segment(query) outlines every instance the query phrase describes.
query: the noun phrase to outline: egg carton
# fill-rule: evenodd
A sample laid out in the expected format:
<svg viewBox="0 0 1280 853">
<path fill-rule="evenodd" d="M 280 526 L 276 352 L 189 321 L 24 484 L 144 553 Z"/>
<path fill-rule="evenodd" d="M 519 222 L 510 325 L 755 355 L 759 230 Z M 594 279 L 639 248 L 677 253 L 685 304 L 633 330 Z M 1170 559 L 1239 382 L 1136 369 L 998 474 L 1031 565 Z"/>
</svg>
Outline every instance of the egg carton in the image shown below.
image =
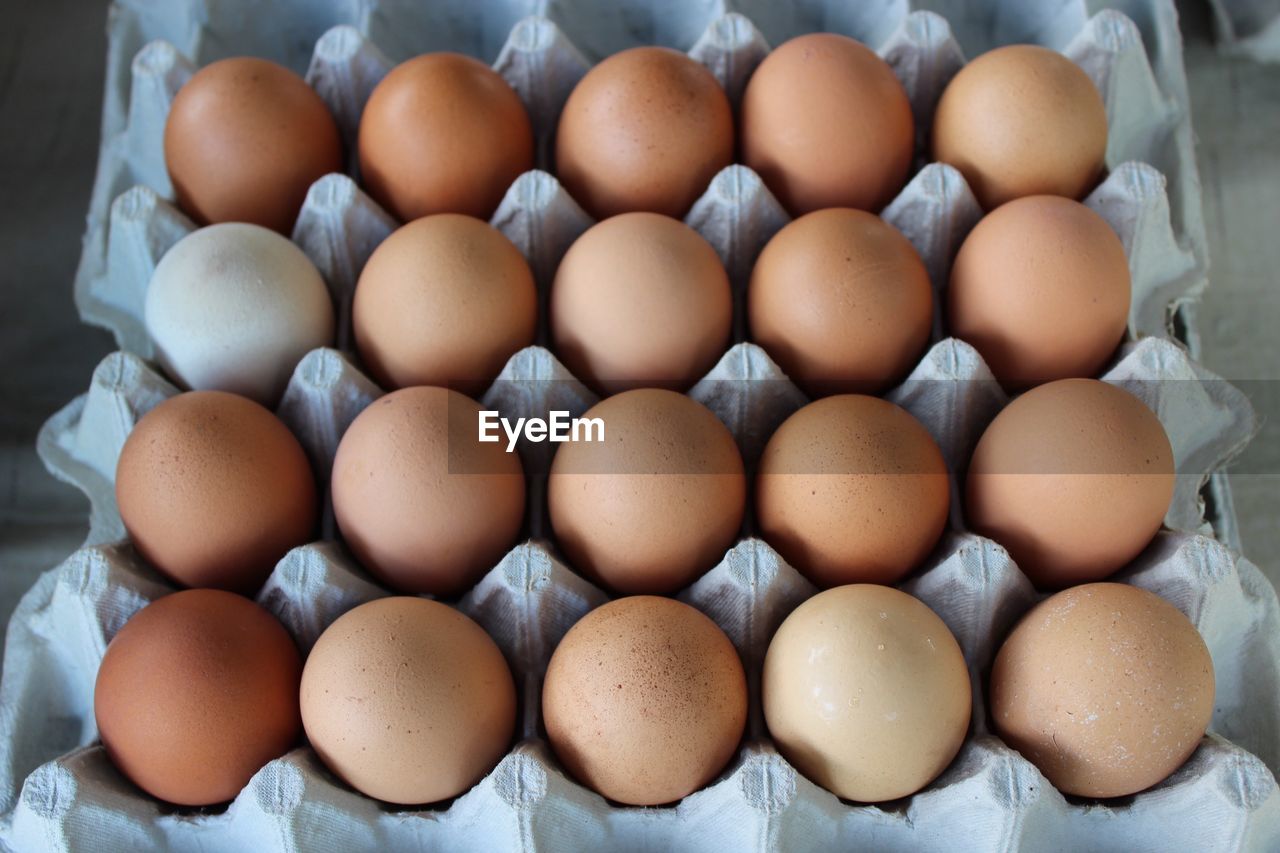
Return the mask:
<svg viewBox="0 0 1280 853">
<path fill-rule="evenodd" d="M 1209 5 L 1213 11 L 1214 23 L 1218 44 L 1229 53 L 1243 55 L 1261 62 L 1280 62 L 1280 3 L 1275 0 L 1210 0 Z"/>
</svg>

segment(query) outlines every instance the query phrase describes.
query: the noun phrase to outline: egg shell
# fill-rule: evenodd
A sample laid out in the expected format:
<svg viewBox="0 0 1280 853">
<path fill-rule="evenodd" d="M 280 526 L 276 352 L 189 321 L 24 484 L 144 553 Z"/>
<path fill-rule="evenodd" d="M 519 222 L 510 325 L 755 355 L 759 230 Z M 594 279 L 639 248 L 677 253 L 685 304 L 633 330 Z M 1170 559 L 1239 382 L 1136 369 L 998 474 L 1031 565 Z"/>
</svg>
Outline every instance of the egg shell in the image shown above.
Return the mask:
<svg viewBox="0 0 1280 853">
<path fill-rule="evenodd" d="M 933 159 L 957 167 L 984 208 L 990 210 L 1015 198 L 1046 193 L 1080 200 L 1097 184 L 1103 172 L 1108 130 L 1105 104 L 1093 82 L 1078 65 L 1055 51 L 1038 45 L 1007 45 L 978 56 L 963 67 L 944 89 L 935 111 L 932 138 Z"/>
<path fill-rule="evenodd" d="M 729 99 L 711 72 L 687 55 L 668 48 L 645 46 L 618 52 L 593 67 L 573 89 L 560 115 L 555 144 L 556 175 L 575 200 L 598 220 L 629 211 L 647 211 L 682 218 L 718 172 L 734 161 L 734 125 Z"/>
<path fill-rule="evenodd" d="M 340 617 L 318 639 L 307 660 L 300 686 L 301 713 L 308 739 L 322 761 L 337 776 L 362 793 L 387 802 L 406 805 L 432 803 L 462 794 L 482 779 L 506 753 L 514 731 L 516 710 L 514 679 L 500 649 L 478 624 L 444 604 L 414 597 L 390 597 L 363 604 Z"/>
<path fill-rule="evenodd" d="M 94 711 L 99 734 L 110 760 L 127 777 L 153 797 L 183 806 L 209 806 L 233 799 L 263 766 L 295 746 L 300 730 L 298 688 L 302 665 L 298 649 L 282 625 L 265 610 L 239 595 L 217 590 L 188 590 L 167 595 L 146 606 L 124 624 L 107 647 L 98 671 L 94 694 Z"/>
<path fill-rule="evenodd" d="M 488 220 L 515 178 L 534 167 L 534 141 L 529 117 L 518 95 L 499 74 L 478 60 L 457 53 L 439 52 L 417 56 L 393 68 L 372 91 L 362 113 L 358 133 L 358 149 L 362 185 L 371 196 L 403 222 L 436 213 L 453 212 Z"/>
<path fill-rule="evenodd" d="M 926 429 L 906 411 L 888 401 L 861 395 L 836 395 L 806 405 L 783 422 L 767 444 L 760 460 L 756 485 L 757 524 L 763 538 L 808 579 L 823 588 L 856 582 L 893 583 L 915 569 L 934 548 L 947 522 L 950 500 L 949 478 L 942 453 Z"/>
<path fill-rule="evenodd" d="M 639 387 L 658 387 L 685 391 L 714 366 L 729 343 L 732 321 L 732 299 L 729 278 L 714 248 L 698 233 L 678 219 L 642 212 L 617 215 L 592 227 L 574 242 L 559 265 L 550 296 L 550 327 L 556 353 L 575 376 L 606 394 Z"/>
<path fill-rule="evenodd" d="M 930 337 L 933 313 L 933 294 L 927 270 L 912 244 L 896 229 L 873 214 L 846 208 L 835 208 L 809 213 L 783 227 L 765 246 L 753 268 L 748 293 L 749 334 L 810 397 L 836 393 L 877 393 L 903 377 L 916 363 Z"/>
<path fill-rule="evenodd" d="M 1096 583 L 1075 587 L 1048 598 L 1023 617 L 998 652 L 990 676 L 991 717 L 1000 736 L 1035 765 L 1060 792 L 1087 797 L 1113 797 L 1134 794 L 1160 782 L 1180 767 L 1200 743 L 1213 715 L 1215 683 L 1211 656 L 1200 633 L 1178 609 L 1151 592 L 1124 584 Z"/>
<path fill-rule="evenodd" d="M 275 63 L 252 57 L 234 57 L 215 62 L 197 71 L 175 95 L 166 120 L 163 139 L 165 163 L 179 207 L 199 223 L 248 222 L 289 235 L 311 184 L 326 174 L 344 171 L 339 129 L 323 100 L 299 75 Z"/>
<path fill-rule="evenodd" d="M 767 726 L 781 753 L 808 778 L 841 797 L 860 802 L 880 802 L 907 796 L 923 788 L 948 766 L 962 745 L 969 725 L 971 696 L 970 680 L 961 649 L 943 621 L 919 599 L 889 587 L 857 583 L 828 590 L 804 602 L 783 621 L 769 645 L 763 666 L 762 695 Z"/>
<path fill-rule="evenodd" d="M 914 153 L 914 119 L 906 92 L 888 64 L 867 47 L 849 37 L 832 33 L 814 33 L 793 38 L 774 49 L 754 71 L 744 91 L 740 115 L 741 160 L 761 177 L 770 190 L 794 216 L 829 207 L 849 207 L 879 212 L 905 184 Z"/>
<path fill-rule="evenodd" d="M 340 441 L 333 465 L 332 494 L 335 517 L 346 543 L 364 567 L 390 587 L 405 592 L 450 595 L 473 585 L 514 543 L 522 524 L 525 501 L 525 481 L 519 455 L 505 452 L 503 444 L 478 442 L 479 404 L 457 392 L 437 387 L 415 387 L 398 390 L 376 400 L 355 419 Z"/>
<path fill-rule="evenodd" d="M 742 458 L 731 433 L 709 409 L 684 395 L 661 389 L 637 389 L 612 396 L 588 410 L 582 417 L 603 421 L 605 441 L 561 443 L 553 460 L 548 483 L 548 511 L 558 544 L 576 571 L 621 593 L 670 593 L 686 586 L 714 566 L 734 543 L 745 513 L 746 483 Z"/>
<path fill-rule="evenodd" d="M 965 516 L 971 528 L 1006 547 L 1022 571 L 1039 587 L 1052 589 L 1105 578 L 1135 558 L 1156 534 L 1169 507 L 1175 483 L 1173 452 L 1168 437 L 1157 417 L 1137 396 L 1099 380 L 1069 379 L 1040 386 L 1020 396 L 998 414 L 980 438 L 970 462 L 966 486 Z"/>
<path fill-rule="evenodd" d="M 542 705 L 547 734 L 558 759 L 576 779 L 611 800 L 630 805 L 656 805 L 680 799 L 712 782 L 733 756 L 742 737 L 747 715 L 747 686 L 743 666 L 731 641 L 711 619 L 688 605 L 671 599 L 651 596 L 633 596 L 612 601 L 594 609 L 573 626 L 558 645 L 548 666 Z"/>
<path fill-rule="evenodd" d="M 251 400 L 224 392 L 201 391 L 180 394 L 157 405 L 139 420 L 125 441 L 117 465 L 114 488 L 121 518 L 135 549 L 147 561 L 179 585 L 223 589 L 253 594 L 290 549 L 308 543 L 315 533 L 319 511 L 317 487 L 303 447 L 277 416 Z"/>
</svg>

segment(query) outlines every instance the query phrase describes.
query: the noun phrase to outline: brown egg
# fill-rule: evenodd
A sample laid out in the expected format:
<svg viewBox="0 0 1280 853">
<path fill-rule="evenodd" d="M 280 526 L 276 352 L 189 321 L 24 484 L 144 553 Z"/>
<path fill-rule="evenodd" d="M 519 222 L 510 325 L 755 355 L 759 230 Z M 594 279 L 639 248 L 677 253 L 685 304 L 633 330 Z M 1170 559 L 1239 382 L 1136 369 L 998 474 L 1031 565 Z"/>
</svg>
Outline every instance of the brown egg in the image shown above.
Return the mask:
<svg viewBox="0 0 1280 853">
<path fill-rule="evenodd" d="M 714 76 L 703 65 L 672 49 L 647 46 L 616 53 L 591 69 L 571 92 L 559 119 L 555 152 L 557 176 L 573 198 L 598 220 L 628 211 L 647 211 L 682 218 L 720 170 L 732 163 L 734 151 L 733 116 L 727 97 Z"/>
<path fill-rule="evenodd" d="M 880 802 L 910 795 L 927 785 L 948 766 L 963 744 L 970 718 L 971 692 L 969 676 L 960 647 L 942 620 L 920 600 L 884 585 L 858 584 L 829 589 L 804 602 L 784 620 L 769 645 L 763 668 L 762 697 L 768 729 L 783 756 L 812 781 L 843 798 L 861 802 Z"/>
<path fill-rule="evenodd" d="M 247 594 L 255 592 L 290 549 L 307 543 L 315 532 L 319 510 L 317 489 L 305 451 L 287 427 L 267 409 L 245 398 L 218 390 L 182 393 L 158 405 L 139 420 L 125 442 L 117 464 L 115 494 L 123 524 L 139 554 L 174 582 L 186 586 L 224 589 Z"/>
<path fill-rule="evenodd" d="M 531 270 L 521 252 L 500 232 L 481 220 L 456 214 L 439 214 L 416 220 L 395 231 L 373 252 L 360 276 L 353 303 L 354 335 L 362 360 L 376 381 L 389 389 L 420 385 L 450 386 L 469 394 L 480 394 L 501 371 L 510 355 L 534 342 L 537 312 L 537 294 Z"/>
<path fill-rule="evenodd" d="M 1138 556 L 1158 530 L 1172 498 L 1175 479 L 1172 447 L 1159 419 L 1142 401 L 1121 388 L 1097 380 L 1075 379 L 1049 383 L 1023 394 L 1001 411 L 981 437 L 969 465 L 964 513 L 971 528 L 1005 546 L 1023 572 L 1040 588 L 1058 588 L 1105 578 Z"/>
<path fill-rule="evenodd" d="M 906 411 L 882 399 L 858 395 L 839 395 L 808 404 L 786 420 L 768 442 L 760 460 L 756 486 L 757 523 L 762 536 L 786 561 L 822 588 L 857 582 L 892 584 L 916 568 L 931 552 L 946 525 L 950 502 L 948 474 L 941 452 L 927 430 Z"/>
<path fill-rule="evenodd" d="M 606 220 L 589 229 L 570 248 L 558 268 L 550 299 L 550 325 L 556 353 L 574 375 L 604 394 L 640 387 L 688 388 L 713 367 L 728 345 L 732 320 L 732 299 L 728 277 L 716 251 L 696 231 L 678 220 L 651 213 L 627 213 Z"/>
<path fill-rule="evenodd" d="M 1008 389 L 1019 390 L 1056 379 L 1097 376 L 1110 360 L 1126 331 L 1131 295 L 1131 277 L 1123 244 L 1107 222 L 1083 204 L 1056 196 L 1031 196 L 1006 203 L 983 218 L 968 235 L 953 263 L 948 294 L 948 323 L 951 334 L 972 344 L 980 352 L 997 379 Z"/>
<path fill-rule="evenodd" d="M 890 202 L 905 183 L 914 153 L 914 121 L 907 95 L 890 67 L 870 49 L 848 37 L 831 33 L 814 33 L 789 40 L 771 52 L 750 77 L 740 108 L 741 161 L 758 173 L 775 196 L 794 216 L 829 207 L 850 207 L 877 212 Z"/>
<path fill-rule="evenodd" d="M 372 197 L 404 222 L 434 213 L 451 212 L 489 219 L 516 178 L 534 167 L 534 146 L 531 123 L 519 96 L 498 73 L 479 61 L 456 53 L 442 52 L 420 55 L 395 67 L 374 89 L 365 107 L 359 128 L 358 145 L 362 184 Z"/>
<path fill-rule="evenodd" d="M 833 208 L 808 214 L 783 227 L 764 248 L 754 266 L 747 297 L 751 338 L 765 349 L 781 368 L 811 396 L 839 393 L 877 393 L 906 375 L 920 357 L 932 328 L 933 294 L 926 269 L 914 247 L 900 232 L 873 214 L 851 209 Z"/>
<path fill-rule="evenodd" d="M 1040 603 L 1020 621 L 999 651 L 991 671 L 990 711 L 997 733 L 1037 767 L 1060 792 L 1085 797 L 1113 797 L 1134 794 L 1158 783 L 1179 768 L 1200 743 L 1213 715 L 1215 680 L 1210 653 L 1196 628 L 1178 609 L 1151 592 L 1122 584 L 1093 583 L 1063 591 Z"/>
<path fill-rule="evenodd" d="M 342 615 L 317 640 L 302 674 L 300 697 L 302 717 L 308 739 L 322 761 L 339 778 L 367 796 L 392 803 L 410 805 L 438 802 L 466 792 L 495 767 L 507 750 L 514 730 L 516 711 L 515 685 L 503 654 L 486 632 L 468 617 L 441 603 L 413 597 L 390 597 L 366 603 Z"/>
<path fill-rule="evenodd" d="M 356 418 L 342 438 L 335 457 L 332 478 L 332 496 L 336 521 L 349 548 L 369 571 L 390 587 L 404 592 L 450 595 L 469 587 L 497 563 L 516 540 L 523 518 L 526 484 L 518 454 L 505 452 L 503 444 L 478 441 L 479 404 L 457 392 L 437 387 L 415 387 L 395 391 L 375 401 Z"/>
<path fill-rule="evenodd" d="M 714 622 L 690 606 L 666 597 L 634 596 L 609 602 L 588 613 L 563 637 L 549 664 L 541 702 L 548 738 L 560 762 L 580 782 L 613 801 L 629 805 L 656 805 L 676 801 L 706 786 L 718 776 L 735 753 L 742 736 L 747 716 L 747 689 L 744 668 L 732 643 Z"/>
<path fill-rule="evenodd" d="M 326 174 L 343 171 L 342 146 L 337 126 L 325 103 L 303 79 L 286 68 L 264 59 L 237 57 L 217 61 L 199 70 L 175 95 L 164 128 L 164 158 L 179 207 L 199 223 L 242 222 L 260 225 L 289 235 L 311 184 Z"/>
<path fill-rule="evenodd" d="M 243 597 L 219 590 L 186 590 L 157 599 L 129 619 L 109 644 L 98 671 L 94 694 L 94 711 L 100 736 L 109 758 L 125 776 L 153 797 L 183 806 L 208 806 L 233 799 L 263 766 L 294 747 L 300 731 L 298 692 L 302 661 L 292 638 L 272 615 Z"/>
<path fill-rule="evenodd" d="M 616 394 L 593 407 L 582 417 L 602 420 L 605 441 L 561 443 L 553 461 L 548 483 L 548 510 L 557 541 L 573 567 L 591 579 L 621 593 L 671 593 L 687 585 L 716 565 L 736 538 L 745 511 L 746 481 L 741 456 L 730 432 L 706 407 L 687 397 L 667 390 L 641 389 Z"/>
<path fill-rule="evenodd" d="M 932 133 L 932 158 L 954 166 L 963 174 L 982 206 L 989 210 L 1016 198 L 1047 193 L 1079 200 L 1093 188 L 1101 177 L 1107 145 L 1107 117 L 1104 102 L 1090 78 L 1072 61 L 1053 50 L 1033 45 L 1011 45 L 992 50 L 969 62 L 948 84 L 937 105 Z"/>
</svg>

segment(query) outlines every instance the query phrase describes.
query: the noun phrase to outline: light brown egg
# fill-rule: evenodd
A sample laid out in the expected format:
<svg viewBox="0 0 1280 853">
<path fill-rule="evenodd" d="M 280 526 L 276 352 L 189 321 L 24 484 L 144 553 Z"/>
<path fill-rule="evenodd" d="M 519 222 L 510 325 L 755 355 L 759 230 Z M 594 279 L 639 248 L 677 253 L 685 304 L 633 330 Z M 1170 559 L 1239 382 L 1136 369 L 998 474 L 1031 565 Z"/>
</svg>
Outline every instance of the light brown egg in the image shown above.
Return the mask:
<svg viewBox="0 0 1280 853">
<path fill-rule="evenodd" d="M 164 129 L 164 159 L 180 208 L 199 223 L 244 222 L 263 226 L 289 235 L 311 184 L 326 174 L 343 171 L 342 146 L 336 123 L 322 99 L 298 74 L 267 60 L 237 56 L 212 63 L 195 73 L 174 97 Z"/>
<path fill-rule="evenodd" d="M 209 806 L 233 799 L 263 766 L 293 748 L 300 732 L 298 690 L 302 661 L 292 638 L 273 616 L 244 597 L 219 590 L 185 590 L 160 598 L 131 617 L 109 643 L 98 671 L 94 694 L 94 712 L 99 733 L 109 758 L 128 779 L 156 798 L 184 806 Z"/>
<path fill-rule="evenodd" d="M 699 63 L 674 49 L 646 46 L 619 52 L 593 67 L 572 91 L 560 115 L 555 152 L 557 177 L 576 201 L 597 220 L 629 211 L 647 211 L 681 218 L 703 193 L 714 176 L 733 161 L 734 143 L 733 115 L 727 97 L 714 76 Z"/>
<path fill-rule="evenodd" d="M 870 49 L 848 37 L 830 33 L 814 33 L 789 40 L 772 51 L 750 77 L 740 108 L 741 161 L 758 173 L 775 196 L 794 216 L 829 207 L 848 207 L 879 212 L 903 187 L 911 165 L 914 145 L 914 120 L 906 93 L 891 68 Z"/>
<path fill-rule="evenodd" d="M 783 228 L 766 244 L 753 269 L 747 298 L 751 338 L 763 347 L 793 381 L 813 397 L 834 393 L 876 393 L 904 377 L 916 363 L 929 339 L 932 325 L 933 295 L 927 272 L 915 248 L 900 232 L 873 214 L 847 208 L 833 208 L 804 215 Z"/>
<path fill-rule="evenodd" d="M 746 483 L 742 459 L 731 433 L 710 410 L 688 397 L 668 390 L 638 389 L 612 396 L 588 410 L 583 417 L 604 422 L 604 442 L 568 442 L 559 446 L 548 478 L 548 511 L 557 542 L 573 567 L 589 578 L 621 593 L 670 593 L 684 587 L 714 566 L 735 541 L 745 511 Z"/>
<path fill-rule="evenodd" d="M 1177 608 L 1150 592 L 1123 584 L 1093 583 L 1063 591 L 1040 603 L 1019 622 L 998 653 L 991 672 L 990 703 L 992 719 L 999 736 L 1035 765 L 1060 792 L 1085 797 L 1118 797 L 1136 793 L 1160 782 L 1180 767 L 1198 746 L 1210 722 L 1214 706 L 1215 678 L 1210 653 L 1197 629 Z"/>
<path fill-rule="evenodd" d="M 288 550 L 307 543 L 314 534 L 320 510 L 316 484 L 305 451 L 287 427 L 267 409 L 245 398 L 217 390 L 182 393 L 156 406 L 139 420 L 125 442 L 116 467 L 115 494 L 121 517 L 132 543 L 142 557 L 175 582 L 184 586 L 225 589 L 246 594 L 255 593 Z"/>
<path fill-rule="evenodd" d="M 1105 104 L 1091 79 L 1075 63 L 1055 51 L 1034 45 L 1010 45 L 987 52 L 967 64 L 948 84 L 937 105 L 932 133 L 933 159 L 953 165 L 963 174 L 982 206 L 989 210 L 1018 197 L 1043 194 L 1081 199 L 1097 184 L 1103 172 L 1108 130 Z"/>
<path fill-rule="evenodd" d="M 516 710 L 515 684 L 503 654 L 486 632 L 468 617 L 441 603 L 413 597 L 390 597 L 363 604 L 341 616 L 318 639 L 307 660 L 301 679 L 300 702 L 305 733 L 318 756 L 335 775 L 363 794 L 390 803 L 413 805 L 437 802 L 465 793 L 495 767 L 507 750 L 514 730 Z"/>
<path fill-rule="evenodd" d="M 861 395 L 838 395 L 809 404 L 788 418 L 768 441 L 760 461 L 756 485 L 757 524 L 763 538 L 791 565 L 822 588 L 857 582 L 892 584 L 916 568 L 932 551 L 946 524 L 950 502 L 948 474 L 941 452 L 927 430 L 906 411 L 888 401 Z"/>
<path fill-rule="evenodd" d="M 911 795 L 935 779 L 950 763 L 962 745 L 970 720 L 971 692 L 969 676 L 960 647 L 942 620 L 920 600 L 889 587 L 859 583 L 827 590 L 804 602 L 784 620 L 769 645 L 763 668 L 762 695 L 767 728 L 783 756 L 812 781 L 843 798 L 860 802 L 881 802 Z"/>
<path fill-rule="evenodd" d="M 516 178 L 534 167 L 534 144 L 530 119 L 518 95 L 499 74 L 480 61 L 457 53 L 439 52 L 419 56 L 397 65 L 374 89 L 364 109 L 357 137 L 362 185 L 376 201 L 404 222 L 434 213 L 451 212 L 489 219 Z"/>
<path fill-rule="evenodd" d="M 736 752 L 747 717 L 747 687 L 743 666 L 732 643 L 714 622 L 690 606 L 668 598 L 637 596 L 614 600 L 588 613 L 562 638 L 548 666 L 541 704 L 548 737 L 561 764 L 580 782 L 613 801 L 629 805 L 656 805 L 676 801 L 706 786 L 717 777 Z"/>
<path fill-rule="evenodd" d="M 379 384 L 391 389 L 417 385 L 448 386 L 472 395 L 481 393 L 501 371 L 510 355 L 534 342 L 537 314 L 537 295 L 532 272 L 520 251 L 500 232 L 479 219 L 455 214 L 439 214 L 416 220 L 395 231 L 373 252 L 360 276 L 353 300 L 353 327 L 362 361 Z"/>
<path fill-rule="evenodd" d="M 335 518 L 348 547 L 368 571 L 395 590 L 448 596 L 466 589 L 496 564 L 516 540 L 523 520 L 525 481 L 519 455 L 505 452 L 503 444 L 478 441 L 479 404 L 457 392 L 437 387 L 415 387 L 398 390 L 375 401 L 356 418 L 341 440 L 333 463 L 332 492 Z"/>
<path fill-rule="evenodd" d="M 678 220 L 652 213 L 630 213 L 613 217 L 592 227 L 571 245 L 558 269 L 550 296 L 550 325 L 556 353 L 575 376 L 605 394 L 640 387 L 661 387 L 685 391 L 713 367 L 728 345 L 732 320 L 732 299 L 728 277 L 716 251 L 696 231 Z"/>
<path fill-rule="evenodd" d="M 1006 203 L 980 220 L 963 243 L 951 269 L 947 318 L 950 333 L 976 347 L 998 380 L 1011 391 L 1058 379 L 1096 376 L 1110 360 L 1126 331 L 1131 297 L 1131 277 L 1122 241 L 1103 218 L 1081 203 L 1055 196 L 1031 196 Z"/>
<path fill-rule="evenodd" d="M 1175 478 L 1172 448 L 1160 420 L 1141 400 L 1121 388 L 1097 380 L 1071 379 L 1042 385 L 1013 400 L 990 424 L 977 444 L 967 472 L 965 515 L 971 528 L 1005 546 L 1021 569 L 1038 587 L 1053 589 L 1105 578 L 1138 556 L 1158 530 L 1172 498 Z"/>
</svg>

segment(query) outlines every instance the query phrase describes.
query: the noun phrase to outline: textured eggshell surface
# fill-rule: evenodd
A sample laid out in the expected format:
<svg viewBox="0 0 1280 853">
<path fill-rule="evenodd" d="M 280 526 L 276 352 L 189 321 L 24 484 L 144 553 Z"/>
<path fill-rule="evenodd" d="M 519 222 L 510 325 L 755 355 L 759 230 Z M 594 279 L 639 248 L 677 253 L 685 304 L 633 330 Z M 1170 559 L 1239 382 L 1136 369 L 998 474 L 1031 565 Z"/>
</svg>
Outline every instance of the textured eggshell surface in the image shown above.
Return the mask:
<svg viewBox="0 0 1280 853">
<path fill-rule="evenodd" d="M 543 695 L 543 713 L 549 740 L 559 760 L 576 779 L 612 801 L 632 805 L 656 805 L 675 801 L 709 784 L 724 768 L 737 750 L 747 717 L 747 688 L 743 666 L 731 641 L 712 620 L 690 606 L 665 597 L 637 596 L 614 600 L 588 613 L 565 635 L 549 663 Z"/>
<path fill-rule="evenodd" d="M 1215 679 L 1210 653 L 1197 629 L 1177 608 L 1151 592 L 1124 584 L 1094 583 L 1065 590 L 1040 603 L 1021 620 L 1000 649 L 990 674 L 991 717 L 1000 736 L 1037 766 L 1060 792 L 1087 797 L 1112 797 L 1133 794 L 1160 782 L 1182 765 L 1200 743 L 1213 714 Z"/>
<path fill-rule="evenodd" d="M 963 743 L 970 717 L 971 689 L 965 662 L 957 641 L 940 618 L 918 599 L 887 586 L 856 584 L 827 590 L 801 604 L 780 626 L 767 651 L 763 672 L 762 693 L 767 726 L 781 753 L 808 778 L 841 797 L 860 802 L 879 802 L 907 796 L 924 787 L 948 766 Z"/>
<path fill-rule="evenodd" d="M 515 688 L 509 667 L 498 647 L 479 625 L 446 605 L 420 598 L 392 597 L 369 602 L 345 613 L 320 636 L 308 657 L 301 683 L 301 713 L 308 740 L 326 766 L 345 782 L 370 797 L 396 804 L 429 804 L 465 793 L 495 766 L 508 749 L 515 725 Z"/>
</svg>

